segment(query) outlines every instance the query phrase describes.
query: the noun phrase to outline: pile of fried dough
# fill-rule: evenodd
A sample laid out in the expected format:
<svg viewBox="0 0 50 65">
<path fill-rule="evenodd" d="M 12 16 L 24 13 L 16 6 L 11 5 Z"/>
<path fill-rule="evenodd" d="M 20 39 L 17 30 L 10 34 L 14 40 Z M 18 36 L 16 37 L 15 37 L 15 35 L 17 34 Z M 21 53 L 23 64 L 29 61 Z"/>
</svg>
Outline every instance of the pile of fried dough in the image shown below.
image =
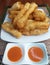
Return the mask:
<svg viewBox="0 0 50 65">
<path fill-rule="evenodd" d="M 7 32 L 11 34 L 17 38 L 19 38 L 23 35 L 29 36 L 32 35 L 38 35 L 48 32 L 49 24 L 49 19 L 46 15 L 45 12 L 38 9 L 38 5 L 35 3 L 34 2 L 30 3 L 28 2 L 24 4 L 20 2 L 16 2 L 8 11 L 9 15 L 8 16 L 12 21 L 10 22 L 6 22 L 2 24 L 2 28 Z"/>
</svg>

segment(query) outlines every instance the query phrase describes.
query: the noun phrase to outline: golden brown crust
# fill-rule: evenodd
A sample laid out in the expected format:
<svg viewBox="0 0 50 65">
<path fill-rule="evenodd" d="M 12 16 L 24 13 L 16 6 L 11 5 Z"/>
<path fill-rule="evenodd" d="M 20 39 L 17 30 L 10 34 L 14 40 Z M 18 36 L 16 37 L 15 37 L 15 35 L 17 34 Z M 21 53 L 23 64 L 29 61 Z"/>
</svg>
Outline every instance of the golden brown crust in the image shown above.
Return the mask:
<svg viewBox="0 0 50 65">
<path fill-rule="evenodd" d="M 46 14 L 44 12 L 37 9 L 36 9 L 33 14 L 33 18 L 38 21 L 42 21 L 45 20 L 46 16 Z"/>
<path fill-rule="evenodd" d="M 11 10 L 19 10 L 23 8 L 24 7 L 23 3 L 19 2 L 15 2 L 17 3 L 13 4 L 13 7 L 12 5 Z"/>
<path fill-rule="evenodd" d="M 37 8 L 37 4 L 33 3 L 29 4 L 30 3 L 26 3 L 24 8 L 22 9 L 26 9 L 26 12 L 24 16 L 22 11 L 20 11 L 21 13 L 20 12 L 14 20 L 14 24 L 18 24 L 16 25 L 20 28 L 23 28 L 27 19 L 28 19 L 30 14 Z M 20 17 L 19 15 L 20 13 Z M 28 5 L 28 6 L 27 7 L 27 5 Z M 21 18 L 21 16 L 22 16 L 22 17 Z M 16 21 L 17 21 L 17 22 L 16 23 Z"/>
<path fill-rule="evenodd" d="M 24 28 L 24 30 L 31 31 L 29 30 L 40 29 L 48 29 L 49 28 L 49 24 L 48 19 L 47 17 L 44 21 L 45 22 L 39 21 L 38 22 L 34 20 L 27 20 L 26 24 Z"/>
<path fill-rule="evenodd" d="M 22 34 L 25 35 L 29 36 L 34 35 L 40 35 L 45 33 L 48 32 L 48 29 L 44 30 L 46 29 L 36 29 L 29 32 L 30 31 L 22 31 Z"/>
<path fill-rule="evenodd" d="M 22 35 L 16 28 L 16 31 L 10 22 L 6 22 L 2 24 L 2 27 L 4 30 L 12 35 L 17 38 L 21 37 Z"/>
</svg>

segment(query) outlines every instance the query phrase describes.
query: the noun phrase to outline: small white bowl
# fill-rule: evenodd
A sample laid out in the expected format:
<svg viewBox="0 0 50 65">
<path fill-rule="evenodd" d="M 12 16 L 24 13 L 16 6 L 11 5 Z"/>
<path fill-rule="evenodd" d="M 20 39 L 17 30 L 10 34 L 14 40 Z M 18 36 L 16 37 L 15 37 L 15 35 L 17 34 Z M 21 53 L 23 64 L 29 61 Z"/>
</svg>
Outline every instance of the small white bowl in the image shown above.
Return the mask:
<svg viewBox="0 0 50 65">
<path fill-rule="evenodd" d="M 29 61 L 26 61 L 30 64 L 37 65 L 43 65 L 48 64 L 48 55 L 46 47 L 44 43 L 32 43 L 28 45 L 26 49 L 27 51 L 27 57 Z M 29 57 L 28 54 L 28 50 L 32 47 L 38 47 L 42 49 L 44 53 L 44 57 L 41 61 L 37 62 L 33 62 Z"/>
<path fill-rule="evenodd" d="M 11 43 L 8 43 L 5 50 L 2 62 L 4 63 L 2 64 L 8 64 L 13 65 L 14 64 L 18 64 L 23 60 L 24 54 L 24 50 L 22 45 L 14 43 L 15 44 Z M 10 48 L 11 49 L 13 47 L 20 47 L 22 51 L 23 54 L 21 55 L 23 55 L 21 59 L 19 61 L 13 62 L 9 60 L 7 55 Z"/>
</svg>

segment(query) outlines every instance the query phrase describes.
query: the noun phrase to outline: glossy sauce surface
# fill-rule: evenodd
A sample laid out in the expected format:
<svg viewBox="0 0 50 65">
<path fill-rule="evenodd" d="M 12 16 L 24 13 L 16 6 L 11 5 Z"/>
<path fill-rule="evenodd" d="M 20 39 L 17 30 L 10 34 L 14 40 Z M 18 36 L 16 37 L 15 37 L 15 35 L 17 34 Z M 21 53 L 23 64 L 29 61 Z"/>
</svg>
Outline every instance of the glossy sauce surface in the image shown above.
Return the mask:
<svg viewBox="0 0 50 65">
<path fill-rule="evenodd" d="M 44 56 L 43 50 L 41 48 L 37 47 L 31 47 L 28 52 L 28 55 L 30 59 L 34 62 L 38 62 L 42 60 Z"/>
<path fill-rule="evenodd" d="M 22 51 L 20 47 L 12 47 L 11 49 L 10 47 L 10 51 L 9 49 L 7 56 L 8 54 L 8 59 L 13 62 L 19 61 L 22 57 Z"/>
</svg>

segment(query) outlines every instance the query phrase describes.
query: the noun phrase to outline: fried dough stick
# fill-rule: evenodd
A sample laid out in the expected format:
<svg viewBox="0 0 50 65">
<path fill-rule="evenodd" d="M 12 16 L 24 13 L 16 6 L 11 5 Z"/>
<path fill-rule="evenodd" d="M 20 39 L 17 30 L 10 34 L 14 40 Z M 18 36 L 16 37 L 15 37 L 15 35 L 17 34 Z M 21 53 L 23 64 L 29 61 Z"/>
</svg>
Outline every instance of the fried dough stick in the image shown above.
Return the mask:
<svg viewBox="0 0 50 65">
<path fill-rule="evenodd" d="M 27 20 L 26 25 L 24 27 L 25 30 L 30 31 L 28 30 L 40 29 L 48 29 L 49 27 L 49 21 L 47 17 L 45 21 L 44 19 L 44 22 L 40 21 L 42 22 L 38 21 L 38 22 L 34 20 Z"/>
<path fill-rule="evenodd" d="M 34 10 L 37 8 L 37 4 L 33 3 L 32 2 L 28 10 L 24 16 L 17 21 L 17 24 L 19 28 L 23 28 L 24 26 L 26 21 L 31 13 L 35 11 Z"/>
<path fill-rule="evenodd" d="M 2 27 L 4 30 L 12 35 L 17 38 L 19 38 L 23 35 L 17 30 L 15 30 L 10 22 L 6 22 L 2 24 Z"/>
<path fill-rule="evenodd" d="M 22 34 L 25 35 L 29 36 L 32 35 L 38 35 L 43 34 L 49 31 L 47 30 L 49 29 L 36 29 L 29 32 L 27 31 L 23 31 Z"/>
<path fill-rule="evenodd" d="M 36 9 L 33 14 L 33 18 L 38 21 L 42 21 L 45 20 L 46 16 L 45 12 L 44 12 L 40 10 Z"/>
<path fill-rule="evenodd" d="M 29 9 L 30 3 L 26 3 L 22 10 L 21 10 L 15 18 L 14 20 L 16 20 L 14 22 L 21 18 L 28 9 Z"/>
<path fill-rule="evenodd" d="M 11 15 L 11 14 L 7 17 L 13 20 L 16 16 L 17 15 Z"/>
<path fill-rule="evenodd" d="M 24 6 L 25 5 L 20 2 L 16 2 L 11 8 L 11 10 L 18 10 L 23 8 Z"/>
<path fill-rule="evenodd" d="M 20 2 L 16 2 L 9 10 L 8 8 L 9 18 L 11 18 L 12 20 L 13 16 L 13 15 L 17 15 L 19 12 L 24 6 L 25 5 Z"/>
<path fill-rule="evenodd" d="M 47 30 L 49 29 L 36 29 L 32 31 L 30 31 L 31 36 L 32 35 L 38 35 L 43 34 L 49 31 Z"/>
<path fill-rule="evenodd" d="M 21 10 L 15 18 L 14 19 L 13 24 L 16 28 L 16 26 L 18 19 L 20 19 L 29 8 L 30 4 L 30 3 L 27 2 L 23 8 L 22 10 L 21 8 Z"/>
<path fill-rule="evenodd" d="M 16 15 L 21 11 L 13 11 L 13 10 L 8 13 L 11 15 Z"/>
</svg>

